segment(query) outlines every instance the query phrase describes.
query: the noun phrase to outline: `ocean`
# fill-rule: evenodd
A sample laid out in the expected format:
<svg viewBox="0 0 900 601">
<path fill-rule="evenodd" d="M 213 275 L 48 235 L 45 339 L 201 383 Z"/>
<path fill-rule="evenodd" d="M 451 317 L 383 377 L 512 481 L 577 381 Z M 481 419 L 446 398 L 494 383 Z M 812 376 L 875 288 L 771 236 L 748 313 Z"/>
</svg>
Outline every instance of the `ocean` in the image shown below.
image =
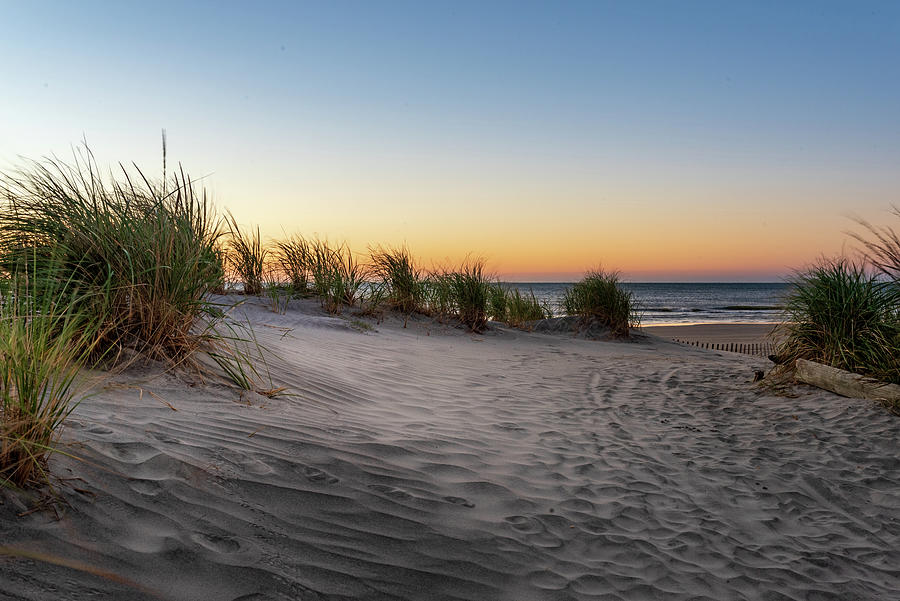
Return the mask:
<svg viewBox="0 0 900 601">
<path fill-rule="evenodd" d="M 642 313 L 641 323 L 645 325 L 716 323 L 764 323 L 778 322 L 781 318 L 781 308 L 790 285 L 784 283 L 623 283 L 623 287 L 633 293 Z M 518 288 L 523 292 L 533 291 L 538 299 L 549 304 L 555 314 L 562 314 L 561 304 L 564 293 L 571 283 L 511 283 L 507 284 Z"/>
</svg>

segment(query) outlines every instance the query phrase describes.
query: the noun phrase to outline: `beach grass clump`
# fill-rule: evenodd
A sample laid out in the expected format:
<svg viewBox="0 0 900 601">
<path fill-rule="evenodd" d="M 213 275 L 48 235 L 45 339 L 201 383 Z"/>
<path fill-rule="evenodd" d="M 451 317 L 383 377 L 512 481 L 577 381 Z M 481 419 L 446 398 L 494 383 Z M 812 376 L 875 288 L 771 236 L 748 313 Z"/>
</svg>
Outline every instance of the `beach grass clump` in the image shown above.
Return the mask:
<svg viewBox="0 0 900 601">
<path fill-rule="evenodd" d="M 821 262 L 798 274 L 792 283 L 792 289 L 786 300 L 783 329 L 785 337 L 777 349 L 778 363 L 789 364 L 799 358 L 809 360 L 894 383 L 900 383 L 900 296 L 895 283 L 884 279 L 862 264 L 843 258 L 821 261 Z"/>
<path fill-rule="evenodd" d="M 277 314 L 284 314 L 291 299 L 294 294 L 293 287 L 286 283 L 280 278 L 281 274 L 272 269 L 268 269 L 263 279 L 263 289 L 262 296 L 268 300 L 270 309 Z"/>
<path fill-rule="evenodd" d="M 286 239 L 276 241 L 273 253 L 276 261 L 285 277 L 286 281 L 290 286 L 295 294 L 299 296 L 306 296 L 309 292 L 311 253 L 311 245 L 303 236 L 296 234 Z"/>
<path fill-rule="evenodd" d="M 451 280 L 450 271 L 444 271 L 436 270 L 429 274 L 421 282 L 421 294 L 418 311 L 434 318 L 441 322 L 447 319 L 455 318 L 456 314 L 453 285 Z"/>
<path fill-rule="evenodd" d="M 456 271 L 446 274 L 445 278 L 450 288 L 450 295 L 458 320 L 473 332 L 481 332 L 486 328 L 489 302 L 491 282 L 484 270 L 484 261 L 480 259 L 465 261 Z"/>
<path fill-rule="evenodd" d="M 314 293 L 320 300 L 323 308 L 330 313 L 339 314 L 342 308 L 343 290 L 340 273 L 342 262 L 338 255 L 338 249 L 331 246 L 324 240 L 316 240 L 311 243 L 310 270 Z"/>
<path fill-rule="evenodd" d="M 310 251 L 308 267 L 309 269 L 311 289 L 313 295 L 321 299 L 328 296 L 331 287 L 331 283 L 334 276 L 335 264 L 333 257 L 334 252 L 331 246 L 324 240 L 317 239 L 310 242 Z"/>
<path fill-rule="evenodd" d="M 234 217 L 229 214 L 226 218 L 229 230 L 228 249 L 227 257 L 229 265 L 234 275 L 242 285 L 243 293 L 247 295 L 256 296 L 262 294 L 267 268 L 267 259 L 269 251 L 262 243 L 259 228 L 245 232 L 238 225 Z"/>
<path fill-rule="evenodd" d="M 489 288 L 488 302 L 489 310 L 489 315 L 492 320 L 500 322 L 506 322 L 508 313 L 508 297 L 510 290 L 498 282 L 494 282 Z"/>
<path fill-rule="evenodd" d="M 387 293 L 387 302 L 392 309 L 409 314 L 414 312 L 423 311 L 426 291 L 422 271 L 416 264 L 409 250 L 405 247 L 378 247 L 370 248 L 370 253 L 373 275 L 386 285 Z"/>
<path fill-rule="evenodd" d="M 80 347 L 105 360 L 103 365 L 123 365 L 135 359 L 151 359 L 201 372 L 205 370 L 195 353 L 204 351 L 230 373 L 260 374 L 240 347 L 246 342 L 248 329 L 228 318 L 224 306 L 209 295 L 222 287 L 224 279 L 222 244 L 225 224 L 209 203 L 205 192 L 179 168 L 170 178 L 151 182 L 135 164 L 132 171 L 122 167 L 118 179 L 112 172 L 105 178 L 88 148 L 74 152 L 74 159 L 70 164 L 55 157 L 27 162 L 17 170 L 0 174 L 0 269 L 12 283 L 27 278 L 38 295 L 52 298 L 57 306 L 73 305 L 72 311 L 89 318 L 81 323 Z M 238 385 L 249 385 L 246 378 Z"/>
<path fill-rule="evenodd" d="M 569 315 L 581 317 L 583 321 L 598 324 L 609 328 L 615 337 L 628 337 L 631 329 L 638 326 L 640 322 L 640 315 L 633 295 L 622 287 L 618 272 L 597 269 L 588 272 L 583 279 L 565 291 L 563 302 L 564 311 Z"/>
<path fill-rule="evenodd" d="M 337 276 L 332 288 L 332 296 L 348 307 L 355 307 L 360 297 L 360 291 L 366 283 L 370 273 L 369 266 L 357 259 L 348 246 L 342 245 L 335 252 L 334 259 L 337 263 Z"/>
<path fill-rule="evenodd" d="M 383 315 L 384 309 L 388 296 L 388 289 L 384 282 L 378 281 L 371 281 L 371 268 L 369 269 L 367 281 L 362 284 L 359 291 L 359 301 L 357 314 L 361 316 L 374 316 L 379 317 Z"/>
<path fill-rule="evenodd" d="M 53 451 L 62 423 L 74 407 L 74 397 L 82 391 L 79 371 L 91 358 L 98 332 L 94 330 L 99 324 L 83 311 L 84 300 L 75 289 L 56 288 L 22 273 L 5 282 L 0 299 L 0 485 L 23 487 L 46 482 L 46 460 Z"/>
<path fill-rule="evenodd" d="M 549 307 L 539 301 L 531 289 L 526 293 L 515 287 L 505 286 L 499 283 L 495 283 L 490 286 L 489 297 L 489 312 L 492 320 L 505 323 L 510 326 L 520 328 L 524 327 L 530 322 L 551 317 L 552 313 Z"/>
<path fill-rule="evenodd" d="M 484 262 L 480 260 L 468 260 L 456 269 L 442 269 L 433 271 L 423 282 L 423 294 L 422 311 L 440 320 L 449 319 L 458 321 L 474 332 L 481 332 L 485 329 L 491 308 L 492 284 L 484 271 Z"/>
<path fill-rule="evenodd" d="M 97 349 L 130 347 L 151 358 L 180 362 L 193 352 L 205 339 L 194 331 L 195 322 L 203 316 L 214 322 L 222 312 L 205 297 L 221 283 L 224 275 L 217 251 L 222 224 L 209 205 L 206 195 L 181 169 L 168 181 L 152 182 L 135 166 L 131 173 L 123 167 L 120 179 L 103 177 L 89 150 L 76 153 L 72 164 L 54 158 L 28 162 L 16 172 L 0 174 L 0 267 L 16 279 L 32 262 L 35 266 L 29 276 L 41 286 L 57 287 L 59 281 L 71 282 L 73 288 L 83 291 L 78 310 L 105 324 L 95 329 L 101 337 Z"/>
<path fill-rule="evenodd" d="M 326 240 L 316 240 L 310 243 L 310 254 L 309 269 L 314 293 L 321 301 L 323 309 L 333 314 L 341 314 L 344 306 L 352 307 L 356 305 L 370 273 L 368 266 L 357 259 L 346 244 L 330 245 Z"/>
<path fill-rule="evenodd" d="M 538 300 L 531 289 L 528 293 L 522 293 L 518 288 L 514 288 L 507 291 L 507 306 L 506 323 L 513 327 L 523 327 L 528 323 L 534 321 L 552 317 L 552 311 Z"/>
</svg>

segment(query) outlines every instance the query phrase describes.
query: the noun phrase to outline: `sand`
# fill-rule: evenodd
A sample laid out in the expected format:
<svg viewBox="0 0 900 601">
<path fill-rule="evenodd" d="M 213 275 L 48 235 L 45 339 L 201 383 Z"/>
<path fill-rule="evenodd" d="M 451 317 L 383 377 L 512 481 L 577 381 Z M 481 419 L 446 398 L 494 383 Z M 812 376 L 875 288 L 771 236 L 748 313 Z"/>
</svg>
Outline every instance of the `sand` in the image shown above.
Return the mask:
<svg viewBox="0 0 900 601">
<path fill-rule="evenodd" d="M 676 338 L 680 340 L 714 343 L 762 343 L 773 339 L 772 334 L 778 324 L 746 324 L 711 324 L 671 325 L 651 325 L 640 328 L 643 332 L 668 339 Z"/>
<path fill-rule="evenodd" d="M 285 316 L 251 302 L 246 308 L 260 341 L 271 349 L 274 380 L 297 395 L 270 399 L 212 383 L 191 386 L 152 367 L 125 373 L 76 408 L 63 435 L 67 450 L 85 461 L 57 455 L 51 463 L 58 487 L 67 504 L 59 521 L 46 511 L 23 516 L 7 492 L 0 508 L 0 544 L 88 566 L 108 577 L 32 559 L 0 557 L 0 599 L 341 600 L 555 600 L 892 599 L 900 588 L 900 462 L 897 450 L 900 422 L 877 405 L 799 386 L 794 399 L 771 394 L 752 385 L 753 370 L 768 367 L 762 358 L 683 347 L 652 336 L 638 343 L 603 342 L 499 329 L 478 336 L 423 320 L 389 320 L 363 332 L 350 319 L 326 317 L 306 303 L 293 303 Z"/>
</svg>

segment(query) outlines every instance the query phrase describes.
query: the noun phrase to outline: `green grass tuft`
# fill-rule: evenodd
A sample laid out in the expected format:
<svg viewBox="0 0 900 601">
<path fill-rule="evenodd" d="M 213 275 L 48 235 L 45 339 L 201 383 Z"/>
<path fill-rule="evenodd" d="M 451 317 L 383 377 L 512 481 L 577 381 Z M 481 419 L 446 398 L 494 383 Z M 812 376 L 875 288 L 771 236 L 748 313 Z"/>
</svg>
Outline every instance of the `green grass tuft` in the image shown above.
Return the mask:
<svg viewBox="0 0 900 601">
<path fill-rule="evenodd" d="M 447 280 L 450 288 L 452 303 L 455 308 L 458 320 L 473 332 L 481 332 L 486 328 L 490 289 L 490 282 L 484 271 L 484 261 L 480 259 L 467 261 L 457 270 L 446 275 Z"/>
<path fill-rule="evenodd" d="M 0 300 L 0 484 L 20 487 L 47 482 L 46 459 L 53 452 L 60 426 L 75 406 L 73 400 L 83 390 L 77 373 L 94 353 L 93 342 L 98 339 L 97 324 L 80 310 L 85 299 L 65 281 L 56 282 L 60 287 L 51 286 L 24 271 L 5 283 Z"/>
<path fill-rule="evenodd" d="M 523 327 L 526 323 L 547 318 L 552 317 L 552 312 L 548 306 L 544 305 L 537 299 L 532 291 L 526 294 L 522 294 L 518 289 L 509 290 L 507 305 L 507 324 L 514 327 Z"/>
<path fill-rule="evenodd" d="M 293 235 L 287 239 L 276 241 L 274 253 L 274 257 L 285 277 L 286 281 L 291 287 L 296 295 L 304 296 L 308 294 L 310 275 L 311 251 L 311 245 L 306 239 L 299 235 Z"/>
<path fill-rule="evenodd" d="M 491 305 L 492 289 L 491 282 L 484 272 L 484 262 L 480 259 L 465 262 L 455 270 L 441 270 L 433 272 L 423 283 L 423 296 L 422 311 L 440 320 L 447 319 L 457 320 L 472 331 L 480 332 L 485 329 Z"/>
<path fill-rule="evenodd" d="M 518 288 L 506 287 L 498 282 L 490 286 L 489 297 L 489 312 L 493 320 L 503 322 L 512 327 L 523 328 L 530 322 L 551 317 L 552 313 L 551 309 L 537 299 L 532 289 L 527 293 L 522 293 Z"/>
<path fill-rule="evenodd" d="M 504 322 L 508 322 L 508 296 L 511 292 L 510 289 L 505 287 L 498 282 L 493 284 L 489 287 L 488 298 L 488 309 L 490 318 L 495 321 Z"/>
<path fill-rule="evenodd" d="M 434 271 L 421 281 L 421 299 L 419 307 L 419 311 L 441 321 L 455 317 L 456 313 L 451 280 L 448 272 Z"/>
<path fill-rule="evenodd" d="M 640 316 L 634 296 L 621 287 L 618 273 L 597 269 L 587 273 L 583 279 L 565 292 L 563 303 L 564 310 L 568 315 L 579 316 L 586 322 L 593 322 L 610 328 L 613 335 L 619 337 L 629 337 L 631 328 L 639 326 Z"/>
<path fill-rule="evenodd" d="M 783 329 L 786 335 L 776 351 L 780 362 L 789 364 L 798 357 L 895 383 L 900 383 L 900 295 L 894 282 L 881 279 L 861 264 L 840 258 L 823 261 L 798 274 L 792 283 L 792 290 L 786 301 Z"/>
<path fill-rule="evenodd" d="M 229 230 L 229 236 L 227 257 L 229 266 L 242 285 L 244 294 L 255 296 L 262 294 L 266 272 L 266 262 L 268 255 L 268 249 L 262 245 L 258 226 L 255 231 L 246 233 L 241 230 L 233 216 L 229 214 L 226 218 Z"/>
<path fill-rule="evenodd" d="M 0 175 L 0 266 L 15 282 L 27 272 L 38 289 L 80 291 L 79 296 L 57 298 L 57 303 L 74 303 L 73 311 L 91 318 L 82 326 L 93 349 L 113 361 L 136 355 L 201 369 L 193 354 L 202 348 L 213 348 L 227 354 L 229 346 L 217 329 L 224 316 L 223 308 L 210 299 L 209 293 L 221 287 L 224 278 L 221 247 L 224 223 L 212 208 L 205 193 L 180 169 L 167 181 L 153 182 L 136 166 L 130 171 L 122 167 L 120 178 L 104 177 L 88 149 L 83 149 L 70 164 L 55 158 L 27 162 L 17 171 Z"/>
<path fill-rule="evenodd" d="M 424 310 L 425 288 L 421 271 L 417 266 L 407 247 L 387 248 L 380 247 L 370 248 L 370 253 L 374 276 L 380 279 L 386 286 L 387 301 L 391 308 L 408 314 Z"/>
<path fill-rule="evenodd" d="M 320 298 L 324 309 L 333 314 L 341 314 L 344 306 L 353 307 L 359 302 L 361 292 L 369 276 L 369 268 L 357 259 L 347 245 L 331 246 L 327 241 L 317 240 L 310 244 L 310 270 L 314 293 Z"/>
</svg>

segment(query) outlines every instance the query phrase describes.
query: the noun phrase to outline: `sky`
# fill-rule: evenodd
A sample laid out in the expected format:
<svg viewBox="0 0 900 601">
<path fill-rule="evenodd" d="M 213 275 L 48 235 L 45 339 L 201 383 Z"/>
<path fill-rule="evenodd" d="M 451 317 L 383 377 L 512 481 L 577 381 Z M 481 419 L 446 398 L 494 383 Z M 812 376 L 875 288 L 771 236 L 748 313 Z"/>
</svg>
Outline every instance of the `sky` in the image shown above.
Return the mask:
<svg viewBox="0 0 900 601">
<path fill-rule="evenodd" d="M 0 0 L 0 170 L 15 169 L 23 157 L 66 156 L 84 138 L 102 164 L 133 161 L 152 174 L 161 172 L 161 129 L 167 130 L 169 161 L 180 161 L 239 222 L 273 238 L 295 233 L 345 242 L 361 253 L 370 245 L 407 245 L 427 267 L 479 255 L 504 280 L 567 281 L 600 264 L 633 281 L 778 281 L 820 257 L 853 251 L 854 215 L 880 225 L 900 226 L 889 210 L 900 198 L 900 2 L 352 2 L 304 3 L 28 2 Z"/>
</svg>

